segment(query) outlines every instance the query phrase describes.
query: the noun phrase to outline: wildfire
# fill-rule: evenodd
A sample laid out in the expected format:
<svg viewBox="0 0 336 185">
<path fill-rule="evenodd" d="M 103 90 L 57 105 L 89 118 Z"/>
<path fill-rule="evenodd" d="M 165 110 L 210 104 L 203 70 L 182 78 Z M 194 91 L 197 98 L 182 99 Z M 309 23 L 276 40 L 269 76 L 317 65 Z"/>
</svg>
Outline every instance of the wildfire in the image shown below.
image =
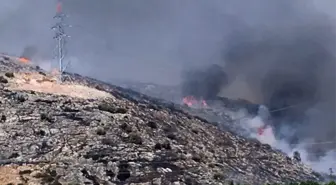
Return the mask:
<svg viewBox="0 0 336 185">
<path fill-rule="evenodd" d="M 198 100 L 193 96 L 187 96 L 185 97 L 184 97 L 182 101 L 184 105 L 187 105 L 189 107 L 208 107 L 208 106 L 205 100 L 201 99 L 202 100 Z"/>
<path fill-rule="evenodd" d="M 31 61 L 29 59 L 22 57 L 21 56 L 18 60 L 23 63 L 29 63 Z"/>
</svg>

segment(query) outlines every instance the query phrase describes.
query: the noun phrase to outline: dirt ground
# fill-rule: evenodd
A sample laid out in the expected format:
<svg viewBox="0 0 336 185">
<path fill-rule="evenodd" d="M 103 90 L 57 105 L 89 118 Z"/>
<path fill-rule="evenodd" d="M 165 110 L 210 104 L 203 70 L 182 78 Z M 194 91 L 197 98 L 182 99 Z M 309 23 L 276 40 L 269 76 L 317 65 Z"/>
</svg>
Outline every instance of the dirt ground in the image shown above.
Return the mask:
<svg viewBox="0 0 336 185">
<path fill-rule="evenodd" d="M 61 95 L 65 95 L 78 98 L 90 99 L 94 99 L 111 97 L 112 96 L 108 93 L 82 85 L 76 84 L 62 84 L 58 83 L 56 78 L 52 76 L 46 76 L 39 73 L 15 73 L 13 78 L 10 81 L 9 90 L 30 90 L 38 92 L 53 94 Z"/>
<path fill-rule="evenodd" d="M 0 184 L 3 185 L 20 185 L 18 184 L 25 185 L 37 185 L 41 184 L 41 182 L 39 178 L 37 178 L 40 174 L 38 166 L 30 165 L 16 166 L 18 165 L 8 165 L 6 166 L 0 166 Z"/>
</svg>

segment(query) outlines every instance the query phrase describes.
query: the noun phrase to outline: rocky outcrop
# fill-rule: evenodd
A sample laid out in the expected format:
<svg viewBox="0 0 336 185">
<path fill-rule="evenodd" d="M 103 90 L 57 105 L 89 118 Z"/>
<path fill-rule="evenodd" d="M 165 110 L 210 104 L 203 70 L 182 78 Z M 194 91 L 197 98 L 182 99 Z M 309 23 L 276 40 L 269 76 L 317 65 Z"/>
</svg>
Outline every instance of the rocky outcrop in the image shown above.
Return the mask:
<svg viewBox="0 0 336 185">
<path fill-rule="evenodd" d="M 207 184 L 224 184 L 232 181 L 237 182 L 254 184 L 306 180 L 315 180 L 319 177 L 311 170 L 303 165 L 266 145 L 257 141 L 244 139 L 229 132 L 221 131 L 215 126 L 202 119 L 194 117 L 182 110 L 179 106 L 138 93 L 81 76 L 68 74 L 70 81 L 65 86 L 54 83 L 47 88 L 41 85 L 45 82 L 30 79 L 26 87 L 37 86 L 41 88 L 16 88 L 21 73 L 47 75 L 35 67 L 29 66 L 23 66 L 12 61 L 3 60 L 0 65 L 1 79 L 0 101 L 1 105 L 0 120 L 0 184 L 121 184 L 178 184 L 182 185 Z M 82 96 L 81 91 L 83 87 L 89 88 L 90 92 L 95 90 L 102 94 L 107 93 L 103 96 L 94 96 L 98 93 L 92 93 L 86 96 Z M 71 96 L 64 93 L 66 88 L 73 88 Z M 75 89 L 74 85 L 82 87 Z"/>
</svg>

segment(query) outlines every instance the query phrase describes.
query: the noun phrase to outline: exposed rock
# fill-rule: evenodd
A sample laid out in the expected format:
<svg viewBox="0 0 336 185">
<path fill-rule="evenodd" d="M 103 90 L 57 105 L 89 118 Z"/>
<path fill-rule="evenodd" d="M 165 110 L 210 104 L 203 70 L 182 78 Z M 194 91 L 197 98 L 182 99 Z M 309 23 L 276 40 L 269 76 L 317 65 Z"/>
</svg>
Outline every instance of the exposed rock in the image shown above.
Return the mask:
<svg viewBox="0 0 336 185">
<path fill-rule="evenodd" d="M 1 76 L 0 77 L 0 83 L 8 83 L 8 81 L 5 77 Z"/>
<path fill-rule="evenodd" d="M 293 155 L 293 157 L 296 161 L 301 162 L 301 157 L 299 152 L 297 151 L 295 151 Z"/>
<path fill-rule="evenodd" d="M 6 75 L 5 76 L 9 78 L 14 78 L 14 73 L 12 72 L 8 72 L 4 74 Z"/>
<path fill-rule="evenodd" d="M 282 153 L 272 150 L 269 146 L 234 135 L 230 132 L 221 131 L 215 126 L 202 119 L 194 117 L 182 110 L 179 106 L 128 90 L 74 74 L 69 76 L 72 81 L 65 85 L 61 85 L 44 81 L 33 83 L 38 73 L 35 67 L 23 66 L 10 61 L 0 63 L 0 71 L 5 72 L 15 72 L 14 77 L 0 90 L 1 114 L 4 118 L 0 124 L 0 164 L 0 184 L 31 182 L 37 184 L 119 184 L 123 183 L 146 184 L 217 184 L 233 182 L 256 184 L 294 181 L 301 180 L 315 180 L 319 177 L 311 170 L 294 160 L 290 160 Z M 23 82 L 21 72 L 32 73 L 29 81 Z M 40 88 L 45 87 L 43 83 L 49 83 L 48 88 Z M 83 89 L 93 93 L 84 93 Z M 25 86 L 16 87 L 18 83 Z"/>
</svg>

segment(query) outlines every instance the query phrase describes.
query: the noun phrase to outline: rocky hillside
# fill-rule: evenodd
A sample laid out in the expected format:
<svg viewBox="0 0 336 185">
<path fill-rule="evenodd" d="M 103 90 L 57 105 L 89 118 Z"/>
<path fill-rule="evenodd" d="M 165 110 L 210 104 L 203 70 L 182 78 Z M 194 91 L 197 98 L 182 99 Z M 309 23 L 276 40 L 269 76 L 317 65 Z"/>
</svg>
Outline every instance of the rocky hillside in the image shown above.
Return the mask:
<svg viewBox="0 0 336 185">
<path fill-rule="evenodd" d="M 224 184 L 232 181 L 237 182 L 254 184 L 308 180 L 315 180 L 319 177 L 310 169 L 277 151 L 272 150 L 270 146 L 236 136 L 229 132 L 221 131 L 215 126 L 202 119 L 194 117 L 182 110 L 179 106 L 152 98 L 135 92 L 77 75 L 68 75 L 68 82 L 61 85 L 56 83 L 54 78 L 37 67 L 17 63 L 5 57 L 0 62 L 0 80 L 1 84 L 0 95 L 1 110 L 0 117 L 0 184 L 129 184 L 164 184 L 187 185 Z"/>
</svg>

